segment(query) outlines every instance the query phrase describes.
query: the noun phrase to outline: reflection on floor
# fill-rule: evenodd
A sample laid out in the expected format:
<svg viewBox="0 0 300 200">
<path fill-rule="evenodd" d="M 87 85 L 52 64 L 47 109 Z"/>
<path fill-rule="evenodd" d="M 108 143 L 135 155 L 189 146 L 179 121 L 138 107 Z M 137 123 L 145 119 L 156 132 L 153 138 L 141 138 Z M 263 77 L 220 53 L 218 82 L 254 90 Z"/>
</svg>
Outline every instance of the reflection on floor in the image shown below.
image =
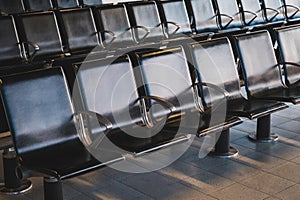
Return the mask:
<svg viewBox="0 0 300 200">
<path fill-rule="evenodd" d="M 124 173 L 110 168 L 104 168 L 91 173 L 63 181 L 64 196 L 66 200 L 119 199 L 126 199 L 130 200 L 139 199 L 202 199 L 207 200 L 214 199 L 227 200 L 244 199 L 254 200 L 266 199 L 270 200 L 277 199 L 295 200 L 300 199 L 300 106 L 291 106 L 289 109 L 276 113 L 272 117 L 272 131 L 280 135 L 279 142 L 272 144 L 257 144 L 249 141 L 246 137 L 248 133 L 255 131 L 256 126 L 255 121 L 251 121 L 247 120 L 242 124 L 232 129 L 231 134 L 231 142 L 233 146 L 239 149 L 240 153 L 238 157 L 229 159 L 221 159 L 210 157 L 199 159 L 198 154 L 202 140 L 196 140 L 183 156 L 167 167 L 157 171 L 141 174 Z M 32 178 L 33 186 L 32 190 L 22 195 L 16 196 L 12 196 L 0 195 L 0 200 L 39 200 L 43 199 L 42 178 Z"/>
</svg>

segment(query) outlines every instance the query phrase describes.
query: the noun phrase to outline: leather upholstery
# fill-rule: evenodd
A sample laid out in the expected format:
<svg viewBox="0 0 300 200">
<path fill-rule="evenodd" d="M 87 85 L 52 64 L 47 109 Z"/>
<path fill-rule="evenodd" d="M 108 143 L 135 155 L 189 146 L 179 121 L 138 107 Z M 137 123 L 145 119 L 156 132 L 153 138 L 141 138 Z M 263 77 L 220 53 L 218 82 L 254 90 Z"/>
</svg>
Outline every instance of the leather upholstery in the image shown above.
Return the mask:
<svg viewBox="0 0 300 200">
<path fill-rule="evenodd" d="M 221 27 L 224 28 L 238 28 L 242 27 L 242 23 L 241 21 L 239 8 L 236 0 L 216 0 L 217 5 L 220 15 L 220 19 Z M 224 14 L 232 18 L 233 19 L 231 23 L 229 25 L 228 23 L 230 19 L 230 18 L 221 15 L 223 15 Z"/>
<path fill-rule="evenodd" d="M 57 7 L 60 8 L 67 8 L 78 7 L 79 5 L 79 4 L 78 0 L 56 0 L 57 4 Z"/>
<path fill-rule="evenodd" d="M 0 3 L 0 11 L 6 13 L 6 14 L 21 13 L 25 11 L 23 0 L 1 0 Z"/>
<path fill-rule="evenodd" d="M 178 128 L 179 124 L 185 130 L 190 133 L 194 133 L 192 131 L 198 132 L 198 135 L 203 135 L 213 133 L 223 128 L 226 129 L 241 122 L 240 118 L 229 116 L 220 120 L 214 120 L 212 122 L 210 117 L 211 113 L 208 109 L 204 112 L 200 111 L 201 100 L 196 95 L 192 87 L 192 82 L 184 51 L 179 47 L 175 47 L 164 50 L 158 50 L 154 51 L 137 53 L 139 60 L 140 71 L 145 85 L 146 95 L 161 97 L 174 105 L 176 109 L 176 113 L 181 111 L 182 115 L 179 121 L 173 120 L 168 123 L 167 128 Z M 167 114 L 168 110 L 156 109 L 153 114 L 154 117 L 158 117 Z M 156 102 L 150 101 L 153 106 Z"/>
<path fill-rule="evenodd" d="M 300 26 L 288 26 L 290 27 L 279 28 L 275 29 L 276 34 L 277 36 L 277 40 L 279 47 L 281 60 L 283 63 L 284 68 L 285 72 L 285 80 L 288 85 L 295 83 L 300 80 L 300 66 L 296 66 L 300 64 L 300 53 L 299 55 L 300 49 L 300 43 L 299 39 L 300 33 Z M 292 64 L 284 64 L 288 62 Z M 294 63 L 295 65 L 291 65 Z"/>
<path fill-rule="evenodd" d="M 182 0 L 177 0 L 171 1 L 167 0 L 165 1 L 160 1 L 160 4 L 162 8 L 163 12 L 163 13 L 160 14 L 164 16 L 166 22 L 172 22 L 176 23 L 180 27 L 178 31 L 174 34 L 178 34 L 191 33 L 191 28 L 189 18 L 186 7 L 185 2 Z M 168 23 L 166 26 L 167 32 L 170 37 L 171 37 L 176 28 L 177 27 L 172 24 Z"/>
<path fill-rule="evenodd" d="M 145 37 L 145 41 L 151 40 L 155 40 L 158 41 L 164 38 L 163 26 L 160 19 L 158 8 L 156 4 L 156 2 L 152 1 L 151 2 L 147 2 L 129 3 L 130 12 L 131 11 L 133 15 L 131 20 L 134 23 L 130 23 L 136 26 L 142 26 L 147 28 L 150 32 L 146 38 Z M 145 34 L 145 31 L 137 29 L 137 31 L 135 31 L 137 39 L 141 40 Z"/>
<path fill-rule="evenodd" d="M 89 153 L 79 139 L 75 125 L 74 112 L 72 105 L 65 78 L 60 68 L 53 68 L 44 70 L 35 71 L 24 74 L 4 77 L 2 80 L 1 92 L 12 134 L 15 148 L 23 166 L 28 168 L 54 176 L 57 178 L 65 178 L 85 171 L 100 164 Z"/>
<path fill-rule="evenodd" d="M 121 4 L 122 5 L 104 5 L 97 8 L 97 13 L 99 18 L 101 37 L 102 35 L 102 41 L 106 44 L 110 42 L 112 38 L 112 36 L 106 33 L 103 32 L 105 31 L 110 31 L 114 33 L 116 37 L 112 44 L 112 46 L 120 46 L 127 47 L 125 46 L 134 44 L 133 34 L 131 29 L 129 28 L 131 27 L 125 6 Z"/>
<path fill-rule="evenodd" d="M 269 33 L 266 31 L 256 32 L 256 33 L 241 35 L 236 36 L 237 45 L 241 62 L 241 67 L 242 67 L 245 80 L 245 84 L 249 97 L 253 97 L 263 99 L 273 99 L 281 101 L 285 101 L 295 103 L 299 103 L 300 90 L 296 88 L 285 88 L 282 83 L 280 71 L 277 65 L 277 62 L 272 43 Z"/>
<path fill-rule="evenodd" d="M 263 0 L 264 4 L 266 20 L 269 22 L 273 22 L 286 20 L 285 19 L 284 8 L 284 5 L 281 0 Z M 276 17 L 275 14 L 278 13 L 278 14 Z"/>
<path fill-rule="evenodd" d="M 1 17 L 0 18 L 0 27 L 1 25 L 0 34 L 0 62 L 1 60 L 0 65 L 4 65 L 18 64 L 22 62 L 21 51 L 21 46 L 19 45 L 19 41 L 18 36 L 16 32 L 16 29 L 14 19 L 12 16 L 3 16 Z"/>
<path fill-rule="evenodd" d="M 42 59 L 45 57 L 54 57 L 59 55 L 63 53 L 63 49 L 60 34 L 57 23 L 56 17 L 53 12 L 39 12 L 35 13 L 25 14 L 20 15 L 20 21 L 24 30 L 25 37 L 24 40 L 25 40 L 29 54 L 32 55 L 34 52 L 33 48 L 27 42 L 31 42 L 38 45 L 39 49 L 35 54 L 36 58 Z"/>
<path fill-rule="evenodd" d="M 27 3 L 30 11 L 45 11 L 49 10 L 53 8 L 52 1 L 50 0 L 27 0 Z"/>
<path fill-rule="evenodd" d="M 214 10 L 213 5 L 211 1 L 203 0 L 190 0 L 191 5 L 193 12 L 194 19 L 197 33 L 214 32 L 218 31 L 219 28 L 217 22 L 217 18 Z"/>
<path fill-rule="evenodd" d="M 223 89 L 228 92 L 227 99 L 227 114 L 235 115 L 252 119 L 260 117 L 285 108 L 288 106 L 284 104 L 276 101 L 268 100 L 246 100 L 241 94 L 241 89 L 239 83 L 239 78 L 231 46 L 229 41 L 227 38 L 215 39 L 217 40 L 205 41 L 191 45 L 191 49 L 193 56 L 194 63 L 198 76 L 199 81 L 213 84 Z M 216 103 L 225 98 L 221 91 L 217 92 L 212 88 L 202 87 L 204 104 L 209 105 L 212 103 Z"/>
<path fill-rule="evenodd" d="M 284 0 L 286 8 L 286 13 L 287 17 L 289 20 L 298 19 L 300 18 L 300 1 L 298 0 Z"/>
<path fill-rule="evenodd" d="M 263 11 L 261 7 L 261 4 L 259 0 L 240 0 L 242 6 L 243 12 L 244 23 L 247 25 L 255 25 L 262 24 L 266 21 L 264 21 Z M 252 13 L 256 14 L 256 18 L 254 14 L 250 14 Z M 252 18 L 255 17 L 255 19 Z M 249 12 L 251 13 L 246 13 Z"/>
<path fill-rule="evenodd" d="M 96 27 L 94 21 L 93 14 L 90 8 L 86 8 L 88 9 L 76 9 L 62 10 L 61 13 L 65 30 L 67 35 L 68 45 L 71 54 L 76 52 L 79 51 L 89 51 L 98 46 L 100 46 L 99 38 L 98 36 Z"/>
<path fill-rule="evenodd" d="M 83 63 L 77 73 L 77 79 L 82 96 L 84 105 L 84 109 L 96 112 L 107 118 L 113 124 L 113 130 L 130 124 L 141 123 L 143 120 L 139 110 L 139 105 L 137 101 L 139 98 L 132 68 L 128 57 L 126 56 L 115 61 L 112 59 L 106 59 L 88 63 Z M 132 115 L 126 115 L 129 111 Z"/>
</svg>

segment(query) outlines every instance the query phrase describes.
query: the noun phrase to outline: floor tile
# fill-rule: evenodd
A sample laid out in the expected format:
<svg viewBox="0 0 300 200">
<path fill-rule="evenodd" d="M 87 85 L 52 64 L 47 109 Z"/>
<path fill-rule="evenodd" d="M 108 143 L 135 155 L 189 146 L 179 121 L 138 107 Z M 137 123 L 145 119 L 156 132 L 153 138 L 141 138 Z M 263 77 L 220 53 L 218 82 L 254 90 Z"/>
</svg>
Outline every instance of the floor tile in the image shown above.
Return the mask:
<svg viewBox="0 0 300 200">
<path fill-rule="evenodd" d="M 286 163 L 281 165 L 273 169 L 269 172 L 277 176 L 287 179 L 296 183 L 300 183 L 300 164 L 297 164 L 292 162 L 288 162 Z"/>
<path fill-rule="evenodd" d="M 276 193 L 276 197 L 277 197 L 283 200 L 299 200 L 300 198 L 300 185 L 298 184 L 296 185 L 295 185 L 277 194 Z"/>
<path fill-rule="evenodd" d="M 242 184 L 253 189 L 272 195 L 284 190 L 293 185 L 294 185 L 294 183 L 285 179 L 265 172 L 262 172 L 257 175 L 251 177 L 247 179 L 240 182 Z"/>
<path fill-rule="evenodd" d="M 266 194 L 250 188 L 240 184 L 236 183 L 236 184 L 230 186 L 224 189 L 211 194 L 214 198 L 215 197 L 220 200 L 262 200 L 270 196 Z"/>
</svg>

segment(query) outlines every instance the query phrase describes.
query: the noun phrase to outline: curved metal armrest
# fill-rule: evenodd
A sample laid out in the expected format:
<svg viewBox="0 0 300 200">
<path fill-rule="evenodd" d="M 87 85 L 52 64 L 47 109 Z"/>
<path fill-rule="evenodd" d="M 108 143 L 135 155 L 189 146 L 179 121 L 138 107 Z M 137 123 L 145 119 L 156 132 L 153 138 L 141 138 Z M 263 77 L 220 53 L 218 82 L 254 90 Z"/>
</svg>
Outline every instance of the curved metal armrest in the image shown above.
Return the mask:
<svg viewBox="0 0 300 200">
<path fill-rule="evenodd" d="M 246 25 L 250 25 L 253 21 L 255 19 L 258 17 L 256 13 L 249 11 L 243 11 L 243 13 L 247 13 L 253 15 L 252 19 L 250 19 L 246 24 L 246 19 L 245 21 Z"/>
<path fill-rule="evenodd" d="M 177 28 L 171 33 L 169 33 L 169 31 L 168 32 L 169 35 L 173 35 L 176 34 L 177 31 L 181 28 L 180 25 L 175 22 L 167 21 L 165 22 L 164 23 L 164 24 L 167 29 L 167 30 L 169 30 L 169 28 L 167 28 L 167 24 L 170 24 L 175 26 Z"/>
<path fill-rule="evenodd" d="M 112 128 L 113 127 L 111 122 L 103 116 L 95 112 L 89 111 L 81 111 L 75 114 L 76 115 L 84 115 L 92 117 L 96 117 L 98 121 L 99 122 L 106 127 L 106 132 L 110 131 Z"/>
<path fill-rule="evenodd" d="M 291 8 L 295 9 L 295 12 L 289 16 L 288 17 L 288 18 L 292 18 L 299 12 L 299 8 L 293 5 L 286 5 L 287 8 Z"/>
<path fill-rule="evenodd" d="M 226 14 L 224 14 L 220 13 L 220 16 L 221 20 L 223 16 L 224 17 L 229 18 L 229 20 L 225 25 L 224 27 L 223 25 L 223 28 L 227 28 L 231 23 L 234 19 L 233 17 Z"/>
<path fill-rule="evenodd" d="M 300 64 L 292 62 L 282 62 L 278 64 L 279 66 L 281 65 L 285 66 L 283 65 L 292 65 L 296 67 L 300 67 Z M 291 85 L 295 85 L 296 85 L 300 83 L 300 79 L 298 80 Z M 290 85 L 287 85 L 287 87 L 290 86 Z"/>
<path fill-rule="evenodd" d="M 25 41 L 27 42 L 22 42 L 23 45 L 26 44 L 30 46 L 34 49 L 34 52 L 30 55 L 28 56 L 31 58 L 27 59 L 30 63 L 31 62 L 34 60 L 36 53 L 40 50 L 40 46 L 39 48 L 38 44 L 34 43 L 30 41 Z"/>
<path fill-rule="evenodd" d="M 139 26 L 135 26 L 131 28 L 136 30 L 139 29 L 141 29 L 145 31 L 145 32 L 144 36 L 140 39 L 137 39 L 135 36 L 134 39 L 136 43 L 143 42 L 150 33 L 150 30 L 147 28 L 143 26 L 137 25 Z"/>
<path fill-rule="evenodd" d="M 170 115 L 176 111 L 176 110 L 175 106 L 171 104 L 171 103 L 167 101 L 162 98 L 154 96 L 142 96 L 138 99 L 141 101 L 141 107 L 142 105 L 141 112 L 142 112 L 145 125 L 149 128 L 153 127 L 153 121 L 148 109 L 147 108 L 146 100 L 152 100 L 156 101 L 165 107 L 167 107 L 170 111 L 170 112 L 167 116 L 169 117 Z"/>
<path fill-rule="evenodd" d="M 265 8 L 266 12 L 268 10 L 275 12 L 275 14 L 269 19 L 267 18 L 268 21 L 273 21 L 276 16 L 279 15 L 279 11 L 275 9 L 271 8 Z"/>
<path fill-rule="evenodd" d="M 195 83 L 194 82 L 193 87 L 205 86 L 213 89 L 223 94 L 225 98 L 228 98 L 229 96 L 229 92 L 222 88 L 214 84 L 210 83 L 202 82 L 197 82 L 199 83 Z"/>
<path fill-rule="evenodd" d="M 174 113 L 176 111 L 176 107 L 171 103 L 160 97 L 154 96 L 143 96 L 139 98 L 141 99 L 148 100 L 152 100 L 156 101 L 165 107 L 169 109 L 171 113 Z"/>
<path fill-rule="evenodd" d="M 104 30 L 97 33 L 99 34 L 103 33 L 104 34 L 108 34 L 113 38 L 107 43 L 108 45 L 107 46 L 104 44 L 102 40 L 101 41 L 103 47 L 106 47 L 111 45 L 112 43 L 116 38 L 116 34 L 113 32 L 108 30 Z"/>
</svg>

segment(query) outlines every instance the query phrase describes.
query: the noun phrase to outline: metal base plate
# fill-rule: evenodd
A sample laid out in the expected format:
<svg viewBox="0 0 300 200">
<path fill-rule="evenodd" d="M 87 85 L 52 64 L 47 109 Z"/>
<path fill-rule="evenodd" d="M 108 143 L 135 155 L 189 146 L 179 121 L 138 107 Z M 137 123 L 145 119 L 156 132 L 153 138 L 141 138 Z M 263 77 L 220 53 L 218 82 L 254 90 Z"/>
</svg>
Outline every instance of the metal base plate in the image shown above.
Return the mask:
<svg viewBox="0 0 300 200">
<path fill-rule="evenodd" d="M 256 133 L 252 133 L 248 135 L 248 137 L 251 141 L 255 142 L 264 143 L 270 143 L 278 141 L 279 137 L 279 136 L 273 133 L 271 133 L 269 138 L 259 139 L 257 139 Z"/>
<path fill-rule="evenodd" d="M 11 195 L 16 195 L 24 193 L 28 191 L 32 188 L 32 184 L 31 181 L 27 180 L 26 180 L 22 182 L 22 185 L 18 188 L 12 188 L 14 189 L 4 187 L 0 188 L 0 193 Z"/>
<path fill-rule="evenodd" d="M 237 156 L 239 152 L 236 148 L 232 147 L 230 147 L 229 151 L 225 153 L 221 153 L 213 151 L 210 152 L 209 155 L 214 157 L 223 158 L 230 158 L 235 157 Z"/>
</svg>

